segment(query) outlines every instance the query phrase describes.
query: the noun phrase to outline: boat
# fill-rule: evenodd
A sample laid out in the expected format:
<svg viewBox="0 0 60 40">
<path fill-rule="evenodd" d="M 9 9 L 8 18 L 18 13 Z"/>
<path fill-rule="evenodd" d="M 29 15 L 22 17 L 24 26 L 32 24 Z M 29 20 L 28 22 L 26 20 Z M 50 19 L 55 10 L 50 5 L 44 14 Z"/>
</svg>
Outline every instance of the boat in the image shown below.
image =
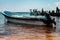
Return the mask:
<svg viewBox="0 0 60 40">
<path fill-rule="evenodd" d="M 46 23 L 48 22 L 46 18 L 46 17 L 41 15 L 37 16 L 32 15 L 28 16 L 22 15 L 24 16 L 20 15 L 17 15 L 12 12 L 5 11 L 3 14 L 7 20 L 7 22 L 17 23 L 21 24 L 25 24 L 36 25 L 43 25 L 41 24 L 46 25 L 51 25 L 53 22 Z M 52 18 L 52 20 L 53 20 L 53 19 Z M 54 22 L 55 22 L 55 21 L 54 20 Z"/>
</svg>

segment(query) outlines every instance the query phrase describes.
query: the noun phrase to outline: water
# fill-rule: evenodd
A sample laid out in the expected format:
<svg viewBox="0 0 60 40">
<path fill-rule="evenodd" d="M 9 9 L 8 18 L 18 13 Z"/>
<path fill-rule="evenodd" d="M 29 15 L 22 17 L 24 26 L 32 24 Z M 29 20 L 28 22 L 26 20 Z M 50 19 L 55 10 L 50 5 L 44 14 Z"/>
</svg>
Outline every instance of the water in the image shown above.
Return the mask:
<svg viewBox="0 0 60 40">
<path fill-rule="evenodd" d="M 19 38 L 24 39 L 37 39 L 46 40 L 50 40 L 50 39 L 54 40 L 60 39 L 59 36 L 60 38 L 60 17 L 53 17 L 57 20 L 55 20 L 57 23 L 56 28 L 54 28 L 50 26 L 51 27 L 47 26 L 43 25 L 43 24 L 40 26 L 29 25 L 21 24 L 8 23 L 5 23 L 5 18 L 1 13 L 0 16 L 0 33 L 3 34 L 8 34 L 4 36 L 6 37 L 5 38 L 14 40 L 11 38 L 17 39 L 21 39 Z M 19 14 L 22 15 L 24 14 Z M 26 15 L 25 13 L 24 15 Z M 28 13 L 28 15 L 29 15 L 29 14 Z M 55 38 L 56 38 L 57 39 L 55 39 Z"/>
<path fill-rule="evenodd" d="M 3 23 L 5 23 L 4 19 L 6 18 L 0 13 L 0 34 L 5 34 L 5 26 L 4 28 L 5 24 Z"/>
</svg>

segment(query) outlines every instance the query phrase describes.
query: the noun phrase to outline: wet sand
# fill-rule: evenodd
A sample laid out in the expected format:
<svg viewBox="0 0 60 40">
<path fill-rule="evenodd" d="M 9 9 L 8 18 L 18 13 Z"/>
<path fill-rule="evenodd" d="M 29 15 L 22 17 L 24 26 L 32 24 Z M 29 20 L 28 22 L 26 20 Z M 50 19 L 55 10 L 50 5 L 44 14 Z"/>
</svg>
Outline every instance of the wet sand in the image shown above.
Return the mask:
<svg viewBox="0 0 60 40">
<path fill-rule="evenodd" d="M 36 26 L 32 25 L 24 25 L 20 24 L 8 23 L 4 24 L 5 30 L 5 34 L 3 35 L 2 33 L 0 36 L 0 40 L 60 40 L 60 21 L 57 21 L 57 23 L 56 28 L 51 27 L 53 26 L 48 26 L 42 25 L 38 26 L 34 25 Z"/>
</svg>

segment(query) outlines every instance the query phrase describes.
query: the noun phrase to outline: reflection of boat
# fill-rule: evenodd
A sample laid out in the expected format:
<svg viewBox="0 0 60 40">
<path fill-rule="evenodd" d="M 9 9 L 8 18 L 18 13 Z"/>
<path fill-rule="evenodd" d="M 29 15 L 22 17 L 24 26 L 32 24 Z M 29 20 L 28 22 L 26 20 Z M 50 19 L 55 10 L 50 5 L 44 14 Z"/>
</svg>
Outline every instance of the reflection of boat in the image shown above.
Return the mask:
<svg viewBox="0 0 60 40">
<path fill-rule="evenodd" d="M 31 24 L 36 25 L 41 25 L 41 21 L 45 26 L 47 23 L 45 16 L 33 16 L 35 15 L 30 16 L 26 16 L 14 15 L 10 12 L 5 12 L 2 14 L 6 17 L 7 21 L 16 23 L 29 24 L 33 25 Z M 52 24 L 52 23 L 51 22 L 51 24 Z"/>
</svg>

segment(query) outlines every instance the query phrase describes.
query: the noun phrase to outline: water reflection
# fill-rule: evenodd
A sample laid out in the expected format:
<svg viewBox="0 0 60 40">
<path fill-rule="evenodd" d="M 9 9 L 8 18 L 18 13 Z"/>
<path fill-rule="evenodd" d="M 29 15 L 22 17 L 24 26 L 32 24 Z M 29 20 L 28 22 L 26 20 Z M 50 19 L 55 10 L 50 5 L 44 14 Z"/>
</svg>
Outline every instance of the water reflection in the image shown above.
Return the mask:
<svg viewBox="0 0 60 40">
<path fill-rule="evenodd" d="M 16 31 L 18 30 L 22 32 L 28 32 L 26 33 L 30 32 L 41 33 L 47 33 L 56 32 L 56 28 L 54 28 L 51 26 L 41 25 L 41 26 L 29 25 L 22 25 L 10 23 L 7 23 L 6 26 L 6 30 L 9 32 L 13 31 L 14 33 L 14 29 Z M 18 33 L 19 32 L 17 32 L 17 33 Z M 12 32 L 12 34 L 13 34 L 13 33 Z"/>
</svg>

